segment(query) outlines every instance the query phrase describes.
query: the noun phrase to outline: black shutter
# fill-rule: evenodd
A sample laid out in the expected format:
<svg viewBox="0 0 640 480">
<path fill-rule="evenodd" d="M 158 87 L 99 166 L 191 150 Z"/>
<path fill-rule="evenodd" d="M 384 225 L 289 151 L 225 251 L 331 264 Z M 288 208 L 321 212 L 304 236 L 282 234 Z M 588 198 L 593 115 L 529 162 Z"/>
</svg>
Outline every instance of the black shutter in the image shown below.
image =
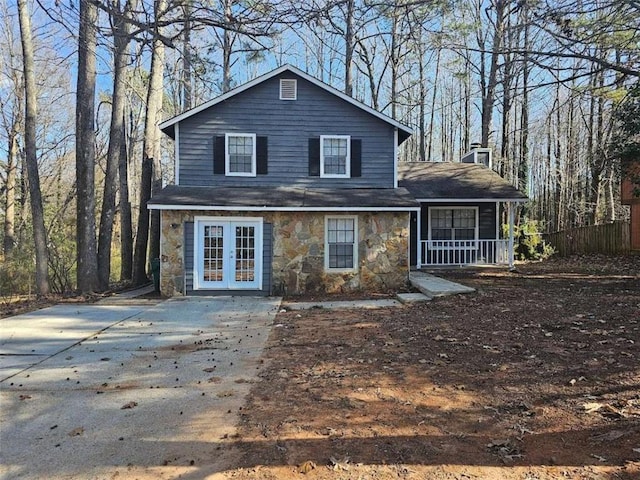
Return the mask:
<svg viewBox="0 0 640 480">
<path fill-rule="evenodd" d="M 351 155 L 350 160 L 350 177 L 361 177 L 361 145 L 362 141 L 359 139 L 351 139 L 350 152 Z"/>
<path fill-rule="evenodd" d="M 215 136 L 214 139 L 214 174 L 220 174 L 225 175 L 225 136 Z"/>
<path fill-rule="evenodd" d="M 320 138 L 309 138 L 309 176 L 320 176 Z"/>
<path fill-rule="evenodd" d="M 260 136 L 256 138 L 256 173 L 259 175 L 266 175 L 268 172 L 268 137 Z"/>
</svg>

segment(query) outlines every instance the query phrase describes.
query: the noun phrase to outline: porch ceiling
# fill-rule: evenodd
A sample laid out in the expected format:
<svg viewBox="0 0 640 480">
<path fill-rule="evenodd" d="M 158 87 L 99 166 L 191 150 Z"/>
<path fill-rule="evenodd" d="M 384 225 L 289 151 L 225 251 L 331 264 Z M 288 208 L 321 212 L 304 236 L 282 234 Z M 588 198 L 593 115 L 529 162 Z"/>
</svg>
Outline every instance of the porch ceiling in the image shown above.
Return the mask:
<svg viewBox="0 0 640 480">
<path fill-rule="evenodd" d="M 422 200 L 456 200 L 519 201 L 526 201 L 527 197 L 499 175 L 483 165 L 452 162 L 411 162 L 399 164 L 399 185 L 406 188 L 415 198 Z"/>
</svg>

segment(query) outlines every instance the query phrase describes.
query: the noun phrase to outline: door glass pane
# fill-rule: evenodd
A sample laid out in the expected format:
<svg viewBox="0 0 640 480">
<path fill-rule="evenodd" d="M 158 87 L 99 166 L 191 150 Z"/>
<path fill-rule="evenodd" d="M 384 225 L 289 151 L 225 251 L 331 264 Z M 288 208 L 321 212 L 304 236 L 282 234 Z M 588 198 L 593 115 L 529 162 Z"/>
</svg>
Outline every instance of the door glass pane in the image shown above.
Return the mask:
<svg viewBox="0 0 640 480">
<path fill-rule="evenodd" d="M 203 257 L 203 281 L 219 282 L 223 280 L 223 258 L 224 245 L 223 232 L 224 230 L 222 226 L 204 226 Z"/>
<path fill-rule="evenodd" d="M 235 249 L 235 282 L 253 282 L 255 279 L 255 227 L 251 226 L 236 226 L 235 231 L 236 242 Z"/>
</svg>

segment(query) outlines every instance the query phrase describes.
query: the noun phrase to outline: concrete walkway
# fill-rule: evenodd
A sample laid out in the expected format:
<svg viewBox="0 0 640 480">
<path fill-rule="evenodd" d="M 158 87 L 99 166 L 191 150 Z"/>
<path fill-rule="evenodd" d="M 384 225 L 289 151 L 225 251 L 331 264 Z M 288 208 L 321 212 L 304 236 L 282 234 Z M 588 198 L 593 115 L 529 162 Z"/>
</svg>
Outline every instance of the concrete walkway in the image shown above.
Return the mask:
<svg viewBox="0 0 640 480">
<path fill-rule="evenodd" d="M 430 300 L 435 297 L 457 294 L 474 292 L 475 289 L 423 272 L 410 272 L 409 280 L 413 287 L 417 289 L 421 293 L 398 293 L 395 299 L 385 299 L 338 301 L 294 302 L 287 302 L 283 304 L 283 307 L 289 310 L 305 310 L 319 308 L 332 310 L 345 309 L 370 309 L 401 306 L 403 304 L 411 304 L 425 302 Z"/>
<path fill-rule="evenodd" d="M 288 310 L 305 310 L 319 308 L 334 310 L 343 309 L 370 309 L 401 306 L 401 303 L 392 299 L 381 299 L 377 300 L 362 300 L 340 301 L 301 302 L 288 302 L 281 305 Z"/>
<path fill-rule="evenodd" d="M 280 303 L 280 298 L 246 297 L 202 297 L 198 298 L 178 298 L 147 306 L 61 305 L 25 315 L 0 320 L 0 356 L 4 363 L 0 385 L 0 479 L 134 478 L 205 478 L 220 471 L 222 460 L 216 452 L 221 443 L 232 442 L 240 409 L 260 367 L 260 358 Z"/>
</svg>

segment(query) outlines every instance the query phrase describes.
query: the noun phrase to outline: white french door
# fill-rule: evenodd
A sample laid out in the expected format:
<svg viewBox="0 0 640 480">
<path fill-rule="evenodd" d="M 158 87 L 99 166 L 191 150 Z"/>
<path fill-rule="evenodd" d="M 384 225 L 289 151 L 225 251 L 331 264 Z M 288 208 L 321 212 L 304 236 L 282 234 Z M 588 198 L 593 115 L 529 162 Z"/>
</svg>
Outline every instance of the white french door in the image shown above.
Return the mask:
<svg viewBox="0 0 640 480">
<path fill-rule="evenodd" d="M 196 219 L 194 246 L 194 289 L 260 289 L 262 285 L 262 219 L 241 219 L 211 218 Z"/>
</svg>

